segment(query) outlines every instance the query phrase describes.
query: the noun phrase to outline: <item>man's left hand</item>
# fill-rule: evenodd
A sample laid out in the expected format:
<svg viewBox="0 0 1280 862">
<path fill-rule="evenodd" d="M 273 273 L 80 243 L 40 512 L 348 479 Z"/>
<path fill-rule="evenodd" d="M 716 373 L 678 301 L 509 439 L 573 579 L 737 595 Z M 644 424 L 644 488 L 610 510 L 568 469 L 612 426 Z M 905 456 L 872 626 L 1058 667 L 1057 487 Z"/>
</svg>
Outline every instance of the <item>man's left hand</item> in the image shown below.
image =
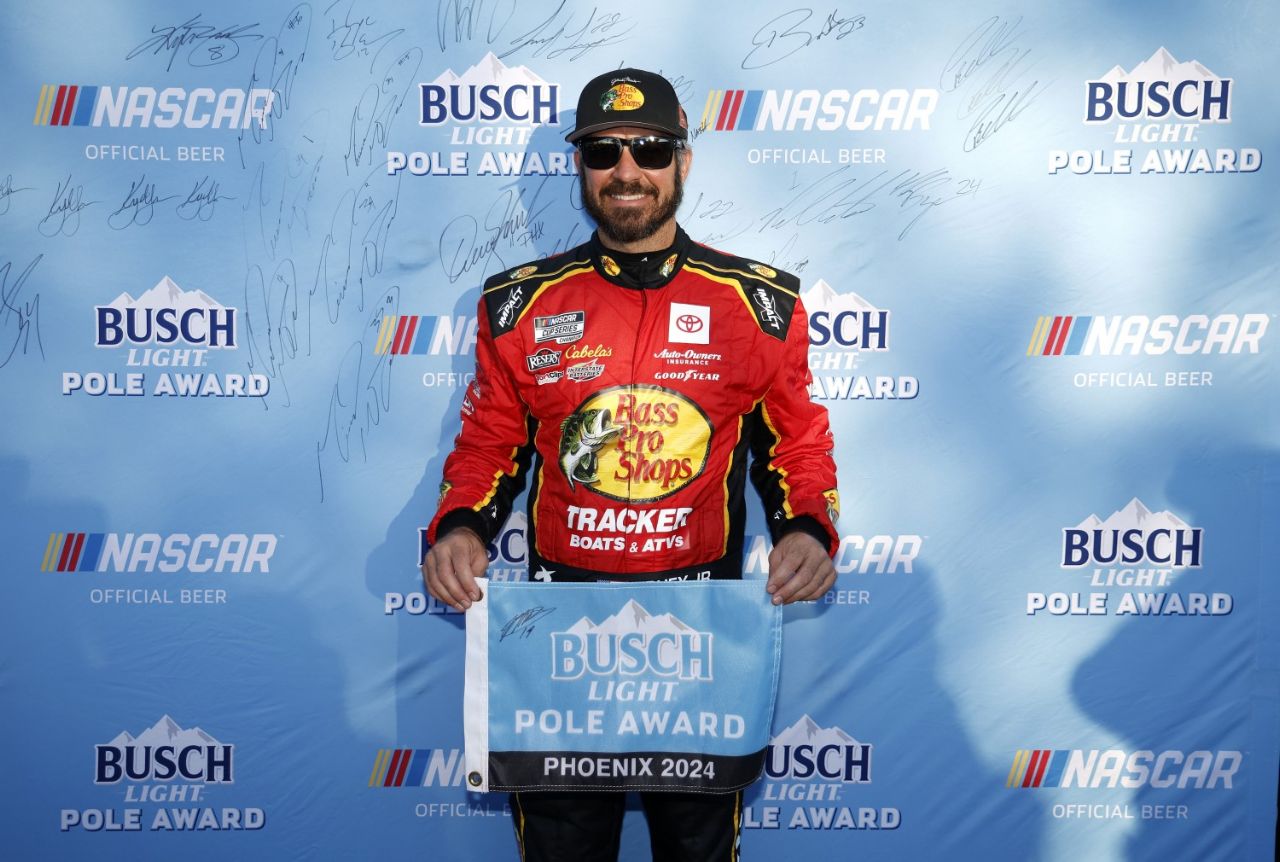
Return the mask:
<svg viewBox="0 0 1280 862">
<path fill-rule="evenodd" d="M 836 573 L 833 563 L 822 544 L 810 534 L 800 531 L 786 533 L 774 546 L 769 557 L 769 577 L 765 588 L 773 597 L 773 604 L 787 604 L 798 601 L 816 600 L 825 594 L 835 583 Z"/>
</svg>

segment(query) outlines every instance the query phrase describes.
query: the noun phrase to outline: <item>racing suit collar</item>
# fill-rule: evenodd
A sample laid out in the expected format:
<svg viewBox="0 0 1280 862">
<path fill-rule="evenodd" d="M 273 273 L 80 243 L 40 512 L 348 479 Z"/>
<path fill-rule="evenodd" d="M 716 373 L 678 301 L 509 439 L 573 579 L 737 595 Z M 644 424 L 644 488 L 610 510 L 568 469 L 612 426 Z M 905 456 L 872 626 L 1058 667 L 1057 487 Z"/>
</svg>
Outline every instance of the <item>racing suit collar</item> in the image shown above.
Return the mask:
<svg viewBox="0 0 1280 862">
<path fill-rule="evenodd" d="M 593 232 L 588 247 L 593 264 L 601 277 L 614 284 L 634 289 L 652 289 L 666 286 L 682 267 L 692 242 L 686 233 L 677 225 L 676 237 L 673 244 L 665 250 L 642 253 L 626 253 L 609 249 L 600 242 L 598 232 Z"/>
</svg>

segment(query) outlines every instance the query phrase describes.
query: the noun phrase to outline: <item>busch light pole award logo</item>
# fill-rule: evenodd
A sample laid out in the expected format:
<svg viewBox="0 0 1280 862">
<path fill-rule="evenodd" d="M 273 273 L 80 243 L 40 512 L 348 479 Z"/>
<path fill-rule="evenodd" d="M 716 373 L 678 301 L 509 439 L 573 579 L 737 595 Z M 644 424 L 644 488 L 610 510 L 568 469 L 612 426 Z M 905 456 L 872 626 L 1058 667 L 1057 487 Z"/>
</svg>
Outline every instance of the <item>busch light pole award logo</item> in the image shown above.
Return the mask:
<svg viewBox="0 0 1280 862">
<path fill-rule="evenodd" d="M 124 730 L 109 742 L 94 746 L 93 783 L 101 789 L 111 791 L 123 807 L 71 808 L 60 811 L 60 831 L 110 832 L 133 831 L 238 831 L 263 829 L 266 815 L 260 807 L 231 807 L 214 797 L 223 795 L 235 782 L 235 745 L 223 743 L 198 727 L 184 728 L 167 715 L 135 737 Z"/>
</svg>

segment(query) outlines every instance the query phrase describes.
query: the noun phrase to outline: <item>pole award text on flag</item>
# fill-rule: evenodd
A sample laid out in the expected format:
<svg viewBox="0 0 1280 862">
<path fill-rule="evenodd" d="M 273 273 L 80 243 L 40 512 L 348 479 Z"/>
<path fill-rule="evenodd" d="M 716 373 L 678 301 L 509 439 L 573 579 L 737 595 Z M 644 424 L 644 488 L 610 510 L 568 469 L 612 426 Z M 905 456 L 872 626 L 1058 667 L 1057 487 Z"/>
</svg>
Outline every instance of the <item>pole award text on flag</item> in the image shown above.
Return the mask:
<svg viewBox="0 0 1280 862">
<path fill-rule="evenodd" d="M 468 786 L 476 792 L 553 789 L 686 790 L 726 792 L 751 784 L 761 771 L 774 709 L 780 664 L 781 614 L 759 581 L 572 583 L 482 582 L 483 597 L 466 614 L 465 753 Z"/>
</svg>

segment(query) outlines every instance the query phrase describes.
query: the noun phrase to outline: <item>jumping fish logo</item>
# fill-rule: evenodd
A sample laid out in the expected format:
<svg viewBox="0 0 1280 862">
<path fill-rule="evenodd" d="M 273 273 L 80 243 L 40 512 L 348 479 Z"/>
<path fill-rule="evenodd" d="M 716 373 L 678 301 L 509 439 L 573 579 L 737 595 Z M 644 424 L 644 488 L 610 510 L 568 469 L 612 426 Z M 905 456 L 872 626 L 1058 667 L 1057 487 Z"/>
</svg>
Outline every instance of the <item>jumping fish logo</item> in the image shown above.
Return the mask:
<svg viewBox="0 0 1280 862">
<path fill-rule="evenodd" d="M 560 465 L 573 491 L 575 481 L 585 484 L 593 484 L 599 481 L 597 473 L 598 460 L 597 453 L 608 441 L 619 433 L 621 429 L 611 423 L 611 413 L 608 408 L 580 410 L 566 418 L 561 424 Z"/>
<path fill-rule="evenodd" d="M 632 83 L 617 83 L 602 95 L 600 105 L 603 111 L 626 111 L 638 109 L 644 104 L 644 94 Z"/>
</svg>

